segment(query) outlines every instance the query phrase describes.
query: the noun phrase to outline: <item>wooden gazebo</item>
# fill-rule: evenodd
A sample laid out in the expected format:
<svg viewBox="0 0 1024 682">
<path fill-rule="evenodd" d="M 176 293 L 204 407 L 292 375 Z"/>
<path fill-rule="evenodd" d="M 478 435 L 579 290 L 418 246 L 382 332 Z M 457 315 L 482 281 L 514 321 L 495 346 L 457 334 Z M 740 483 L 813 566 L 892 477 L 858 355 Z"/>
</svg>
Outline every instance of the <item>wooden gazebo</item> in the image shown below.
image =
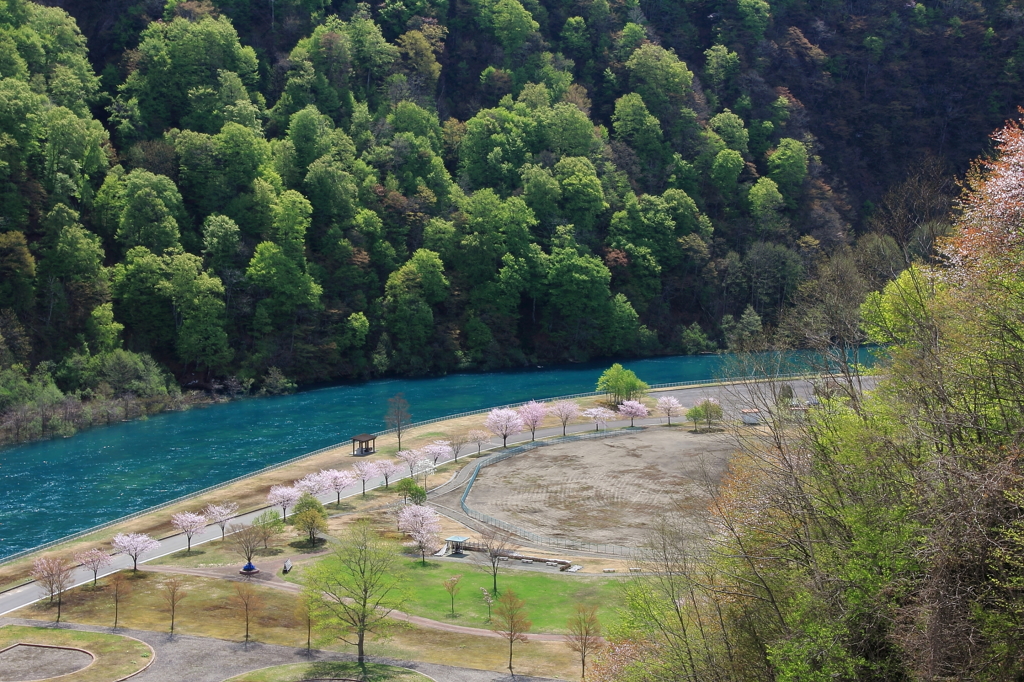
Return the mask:
<svg viewBox="0 0 1024 682">
<path fill-rule="evenodd" d="M 358 455 L 367 455 L 375 452 L 375 441 L 376 437 L 370 434 L 365 433 L 352 437 L 353 456 Z"/>
</svg>

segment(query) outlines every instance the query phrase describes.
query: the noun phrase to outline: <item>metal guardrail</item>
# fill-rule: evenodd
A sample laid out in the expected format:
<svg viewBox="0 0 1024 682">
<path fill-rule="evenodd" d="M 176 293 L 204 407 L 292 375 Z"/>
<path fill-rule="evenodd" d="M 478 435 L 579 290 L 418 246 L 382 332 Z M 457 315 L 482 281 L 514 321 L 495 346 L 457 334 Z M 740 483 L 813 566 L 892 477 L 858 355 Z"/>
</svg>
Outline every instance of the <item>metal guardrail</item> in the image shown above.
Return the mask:
<svg viewBox="0 0 1024 682">
<path fill-rule="evenodd" d="M 629 556 L 637 553 L 639 549 L 609 544 L 590 543 L 581 541 L 539 535 L 523 528 L 478 511 L 469 506 L 466 501 L 481 469 L 506 460 L 514 456 L 537 448 L 569 442 L 625 435 L 632 432 L 634 428 L 626 428 L 613 431 L 591 432 L 544 441 L 535 441 L 489 457 L 478 462 L 467 483 L 460 501 L 460 507 L 467 516 L 512 533 L 537 544 L 577 551 Z"/>
<path fill-rule="evenodd" d="M 209 493 L 224 487 L 295 463 L 307 458 L 337 449 L 350 446 L 350 442 L 346 441 L 318 449 L 208 487 L 67 536 L 16 553 L 0 559 L 0 566 L 20 559 L 42 550 L 82 538 L 97 532 L 181 503 Z M 651 384 L 649 389 L 670 388 L 683 388 L 753 380 L 758 377 L 748 376 L 705 380 Z M 495 407 L 490 407 L 411 423 L 402 427 L 403 431 L 443 421 L 487 413 Z M 553 401 L 604 395 L 608 392 L 586 392 L 542 399 L 546 401 Z M 774 380 L 785 380 L 811 376 L 807 373 L 794 373 L 764 378 Z M 393 433 L 397 430 L 392 428 L 376 432 L 372 435 L 378 437 Z M 531 401 L 523 401 L 502 406 L 503 407 L 516 407 L 526 404 Z"/>
</svg>

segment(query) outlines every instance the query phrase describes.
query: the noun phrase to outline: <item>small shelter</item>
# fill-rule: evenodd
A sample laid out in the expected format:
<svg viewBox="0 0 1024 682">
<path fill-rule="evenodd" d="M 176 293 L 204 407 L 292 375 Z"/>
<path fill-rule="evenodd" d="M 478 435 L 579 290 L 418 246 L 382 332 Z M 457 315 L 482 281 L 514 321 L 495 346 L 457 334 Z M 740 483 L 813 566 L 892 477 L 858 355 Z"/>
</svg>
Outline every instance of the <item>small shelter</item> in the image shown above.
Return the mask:
<svg viewBox="0 0 1024 682">
<path fill-rule="evenodd" d="M 457 536 L 453 536 L 446 539 L 446 553 L 451 554 L 462 554 L 464 544 L 469 541 L 469 537 Z"/>
<path fill-rule="evenodd" d="M 352 437 L 352 452 L 353 456 L 358 455 L 367 455 L 375 452 L 375 441 L 376 437 L 370 434 L 365 433 Z"/>
<path fill-rule="evenodd" d="M 761 423 L 761 419 L 759 410 L 755 408 L 741 409 L 741 418 L 743 423 L 747 425 L 758 425 Z"/>
</svg>

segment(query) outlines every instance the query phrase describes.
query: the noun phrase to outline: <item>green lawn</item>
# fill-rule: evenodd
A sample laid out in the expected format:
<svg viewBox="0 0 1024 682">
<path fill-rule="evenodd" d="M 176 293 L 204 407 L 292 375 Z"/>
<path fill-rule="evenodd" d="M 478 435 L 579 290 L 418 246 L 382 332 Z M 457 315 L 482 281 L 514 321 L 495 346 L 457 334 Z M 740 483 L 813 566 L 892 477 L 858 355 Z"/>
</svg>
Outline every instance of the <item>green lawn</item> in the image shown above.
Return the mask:
<svg viewBox="0 0 1024 682">
<path fill-rule="evenodd" d="M 353 662 L 315 662 L 290 664 L 260 669 L 231 678 L 224 682 L 299 682 L 303 680 L 341 678 L 361 679 L 367 682 L 427 682 L 431 679 L 406 668 L 368 663 L 363 667 Z"/>
<path fill-rule="evenodd" d="M 622 603 L 621 578 L 584 577 L 557 573 L 544 573 L 524 570 L 504 569 L 498 575 L 498 590 L 512 589 L 524 602 L 535 632 L 566 633 L 566 622 L 579 602 L 589 605 L 598 605 L 602 625 L 606 626 L 618 620 L 616 610 Z M 409 600 L 404 610 L 412 614 L 472 627 L 487 627 L 487 608 L 482 599 L 481 587 L 492 590 L 492 577 L 468 561 L 464 566 L 450 562 L 428 561 L 425 567 L 418 561 L 409 561 L 404 564 L 409 582 L 406 584 Z M 443 580 L 461 573 L 460 589 L 455 600 L 455 619 L 451 615 L 451 600 L 443 585 Z"/>
</svg>

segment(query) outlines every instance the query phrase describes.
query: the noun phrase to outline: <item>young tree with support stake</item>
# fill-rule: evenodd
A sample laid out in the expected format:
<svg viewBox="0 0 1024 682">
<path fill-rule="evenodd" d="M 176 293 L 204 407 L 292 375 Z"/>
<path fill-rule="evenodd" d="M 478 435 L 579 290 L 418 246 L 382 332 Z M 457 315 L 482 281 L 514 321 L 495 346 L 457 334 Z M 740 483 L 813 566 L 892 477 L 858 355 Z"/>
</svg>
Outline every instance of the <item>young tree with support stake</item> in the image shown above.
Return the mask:
<svg viewBox="0 0 1024 682">
<path fill-rule="evenodd" d="M 398 449 L 401 450 L 401 441 L 403 430 L 410 422 L 411 416 L 408 410 L 410 404 L 404 398 L 404 393 L 399 393 L 388 400 L 388 409 L 385 415 L 385 421 L 388 427 L 394 429 L 398 440 Z"/>
<path fill-rule="evenodd" d="M 161 595 L 167 607 L 170 617 L 170 632 L 174 633 L 176 610 L 177 606 L 180 602 L 187 594 L 184 589 L 184 582 L 182 578 L 178 576 L 172 576 L 163 582 L 161 586 Z"/>
<path fill-rule="evenodd" d="M 244 640 L 246 647 L 250 639 L 250 623 L 262 609 L 265 603 L 263 596 L 253 584 L 249 582 L 236 583 L 235 594 L 229 598 L 230 606 L 236 610 L 244 620 L 245 628 Z"/>
<path fill-rule="evenodd" d="M 311 603 L 315 619 L 321 627 L 345 643 L 356 646 L 358 663 L 365 662 L 365 638 L 368 633 L 378 633 L 388 627 L 388 615 L 403 604 L 401 590 L 402 578 L 395 546 L 380 537 L 369 521 L 358 521 L 333 546 L 334 561 L 315 564 L 304 576 L 304 595 Z"/>
<path fill-rule="evenodd" d="M 453 618 L 455 617 L 454 602 L 457 595 L 461 589 L 459 583 L 463 575 L 459 574 L 450 577 L 443 581 L 443 585 L 451 600 L 451 614 Z"/>
<path fill-rule="evenodd" d="M 495 595 L 499 594 L 497 580 L 502 561 L 501 557 L 508 557 L 513 553 L 515 546 L 510 532 L 490 527 L 481 533 L 481 551 L 472 553 L 473 558 L 485 572 L 490 573 L 492 577 L 492 593 Z"/>
<path fill-rule="evenodd" d="M 124 573 L 118 572 L 111 577 L 109 583 L 111 589 L 110 594 L 114 609 L 114 618 L 113 627 L 115 630 L 118 626 L 119 606 L 131 593 L 132 589 L 131 583 L 128 578 Z"/>
<path fill-rule="evenodd" d="M 518 597 L 513 590 L 509 589 L 499 597 L 495 613 L 496 623 L 494 627 L 495 631 L 503 637 L 509 643 L 509 655 L 508 668 L 513 678 L 515 677 L 513 667 L 513 647 L 516 642 L 527 643 L 528 639 L 526 633 L 532 628 L 532 622 L 528 620 L 524 601 Z"/>
</svg>

